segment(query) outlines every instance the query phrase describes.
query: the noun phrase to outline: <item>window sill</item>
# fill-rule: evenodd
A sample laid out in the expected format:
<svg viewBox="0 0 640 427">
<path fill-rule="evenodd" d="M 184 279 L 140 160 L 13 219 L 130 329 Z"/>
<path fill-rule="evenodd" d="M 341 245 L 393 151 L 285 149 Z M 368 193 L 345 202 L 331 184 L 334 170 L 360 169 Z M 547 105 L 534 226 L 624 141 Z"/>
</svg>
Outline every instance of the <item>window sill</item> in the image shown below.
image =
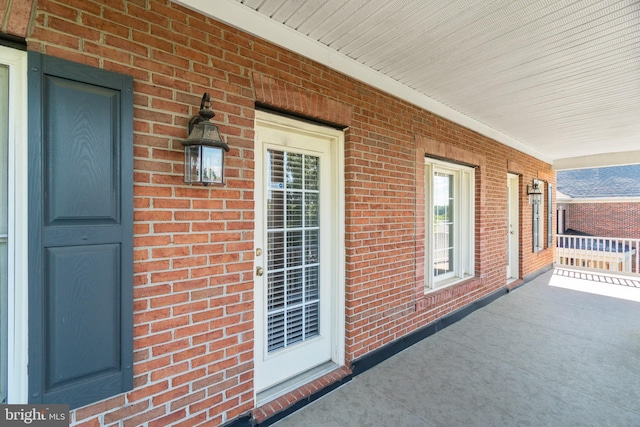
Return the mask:
<svg viewBox="0 0 640 427">
<path fill-rule="evenodd" d="M 481 288 L 484 284 L 484 279 L 480 277 L 467 275 L 463 278 L 452 279 L 450 283 L 444 284 L 435 289 L 426 290 L 422 296 L 417 299 L 415 308 L 417 312 L 423 312 L 438 309 L 443 309 L 446 311 L 452 311 L 453 309 L 450 303 L 458 300 L 467 298 L 469 294 Z M 440 312 L 440 317 L 445 312 Z"/>
<path fill-rule="evenodd" d="M 425 289 L 424 295 L 428 295 L 442 291 L 471 280 L 475 279 L 476 277 L 472 275 L 466 275 L 461 278 L 457 277 L 451 278 L 440 283 L 439 282 L 438 287 Z"/>
</svg>

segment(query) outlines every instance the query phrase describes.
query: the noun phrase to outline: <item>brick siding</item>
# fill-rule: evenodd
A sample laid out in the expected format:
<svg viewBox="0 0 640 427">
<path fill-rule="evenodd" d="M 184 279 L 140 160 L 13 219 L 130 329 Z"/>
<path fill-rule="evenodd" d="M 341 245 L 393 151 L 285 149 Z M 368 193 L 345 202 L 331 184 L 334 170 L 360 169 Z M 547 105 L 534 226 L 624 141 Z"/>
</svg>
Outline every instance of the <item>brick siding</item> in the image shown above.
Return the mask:
<svg viewBox="0 0 640 427">
<path fill-rule="evenodd" d="M 0 0 L 0 30 L 3 35 L 9 36 L 9 38 L 17 38 L 22 39 L 26 38 L 34 7 L 34 2 L 30 0 L 15 0 L 11 1 L 5 0 Z"/>
<path fill-rule="evenodd" d="M 556 184 L 551 166 L 300 56 L 164 0 L 108 1 L 38 0 L 28 39 L 28 49 L 134 76 L 135 272 L 135 390 L 72 412 L 74 426 L 117 425 L 219 425 L 254 409 L 253 370 L 254 116 L 255 102 L 319 120 L 348 127 L 345 134 L 346 239 L 346 361 L 350 362 L 500 288 L 505 286 L 507 194 L 506 172 L 520 173 L 520 277 L 552 263 L 553 250 L 531 253 L 531 208 L 526 201 L 525 186 L 535 177 Z M 434 155 L 476 166 L 476 279 L 424 296 L 424 188 L 422 175 L 425 155 Z M 227 185 L 203 187 L 184 185 L 182 141 L 187 135 L 187 121 L 197 110 L 204 91 L 212 93 L 214 120 L 231 149 L 226 158 Z"/>
<path fill-rule="evenodd" d="M 596 236 L 640 239 L 640 202 L 620 202 L 602 203 L 604 202 L 590 203 L 581 202 L 579 203 L 562 203 L 558 205 L 565 208 L 565 216 L 566 228 L 575 230 Z"/>
</svg>

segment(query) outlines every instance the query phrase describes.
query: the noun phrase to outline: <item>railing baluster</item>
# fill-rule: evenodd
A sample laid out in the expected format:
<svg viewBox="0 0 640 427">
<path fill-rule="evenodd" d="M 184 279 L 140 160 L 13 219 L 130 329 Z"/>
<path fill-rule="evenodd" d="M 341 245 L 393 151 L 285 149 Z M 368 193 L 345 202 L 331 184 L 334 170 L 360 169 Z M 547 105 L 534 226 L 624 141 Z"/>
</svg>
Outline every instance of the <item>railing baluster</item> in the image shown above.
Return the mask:
<svg viewBox="0 0 640 427">
<path fill-rule="evenodd" d="M 639 239 L 635 241 L 635 253 L 633 254 L 631 259 L 633 259 L 633 256 L 635 256 L 636 260 L 636 268 L 634 272 L 634 273 L 639 274 L 640 274 L 640 254 L 638 254 L 638 250 L 640 250 L 640 239 Z"/>
<path fill-rule="evenodd" d="M 556 263 L 560 265 L 588 268 L 594 270 L 600 270 L 640 275 L 640 243 L 640 239 L 634 239 L 614 237 L 582 236 L 566 235 L 556 235 Z"/>
</svg>

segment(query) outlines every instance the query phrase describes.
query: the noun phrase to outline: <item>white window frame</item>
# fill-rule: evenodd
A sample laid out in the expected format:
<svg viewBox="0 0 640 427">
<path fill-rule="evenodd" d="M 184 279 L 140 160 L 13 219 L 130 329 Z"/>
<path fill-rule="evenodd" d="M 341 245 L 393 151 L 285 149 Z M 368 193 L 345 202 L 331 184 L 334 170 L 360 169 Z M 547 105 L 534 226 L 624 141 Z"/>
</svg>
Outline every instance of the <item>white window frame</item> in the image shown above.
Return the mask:
<svg viewBox="0 0 640 427">
<path fill-rule="evenodd" d="M 27 131 L 27 73 L 28 67 L 27 52 L 0 45 L 0 63 L 9 67 L 9 117 L 8 176 L 8 250 L 9 254 L 8 265 L 8 310 L 6 314 L 8 318 L 7 344 L 8 348 L 7 402 L 11 404 L 23 404 L 28 402 L 28 243 L 28 154 Z"/>
<path fill-rule="evenodd" d="M 426 233 L 425 256 L 425 292 L 429 292 L 453 285 L 474 275 L 475 253 L 475 169 L 471 167 L 429 158 L 425 158 L 425 229 Z M 436 172 L 445 172 L 454 176 L 453 202 L 454 218 L 453 268 L 451 273 L 436 278 L 434 272 L 434 243 L 435 239 L 434 220 L 434 180 L 432 175 Z"/>
</svg>

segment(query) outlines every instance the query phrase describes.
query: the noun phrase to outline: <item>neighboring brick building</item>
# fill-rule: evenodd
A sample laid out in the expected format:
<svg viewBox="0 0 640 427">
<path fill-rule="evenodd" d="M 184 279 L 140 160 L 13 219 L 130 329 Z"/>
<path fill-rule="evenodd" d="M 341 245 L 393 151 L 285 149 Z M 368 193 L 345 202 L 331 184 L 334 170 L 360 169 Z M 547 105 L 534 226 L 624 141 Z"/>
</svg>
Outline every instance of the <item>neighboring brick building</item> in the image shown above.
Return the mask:
<svg viewBox="0 0 640 427">
<path fill-rule="evenodd" d="M 532 252 L 532 208 L 527 202 L 526 187 L 535 179 L 555 187 L 555 174 L 550 165 L 312 61 L 165 0 L 81 1 L 8 2 L 2 11 L 6 44 L 44 55 L 31 55 L 28 76 L 20 50 L 3 48 L 0 60 L 25 73 L 16 79 L 17 110 L 26 113 L 26 88 L 29 84 L 29 153 L 24 132 L 16 136 L 16 183 L 27 181 L 25 162 L 29 163 L 29 220 L 25 192 L 16 191 L 8 205 L 25 215 L 16 215 L 15 263 L 23 266 L 9 286 L 16 292 L 15 333 L 29 335 L 29 345 L 19 339 L 10 344 L 9 402 L 72 402 L 72 426 L 215 425 L 231 422 L 248 426 L 248 416 L 261 420 L 327 386 L 337 383 L 373 364 L 404 337 L 418 337 L 447 315 L 494 297 L 553 265 L 553 246 L 545 238 L 542 250 Z M 305 269 L 282 272 L 282 284 L 299 273 L 310 283 L 330 278 L 321 308 L 331 306 L 329 324 L 315 324 L 313 291 L 305 290 L 300 333 L 315 337 L 332 330 L 321 374 L 296 384 L 293 390 L 272 388 L 288 377 L 266 378 L 263 348 L 280 345 L 263 336 L 285 327 L 283 342 L 296 341 L 296 333 L 277 321 L 277 290 L 263 296 L 256 268 L 279 272 L 275 251 L 280 243 L 287 248 L 286 263 L 305 263 Z M 190 117 L 197 113 L 203 92 L 211 92 L 216 123 L 231 149 L 225 160 L 226 185 L 207 187 L 183 184 L 183 142 Z M 466 213 L 465 232 L 454 245 L 459 253 L 441 262 L 432 231 L 444 205 L 437 196 L 443 176 L 464 193 L 456 206 Z M 104 239 L 97 246 L 126 265 L 127 239 L 133 237 L 132 272 L 114 292 L 93 284 L 114 272 L 107 267 L 81 266 L 93 249 L 82 242 Z M 103 129 L 126 138 L 131 123 L 132 148 L 86 160 L 84 151 L 100 134 L 102 120 L 92 116 L 94 104 L 119 124 Z M 295 197 L 305 199 L 305 222 L 278 241 L 277 209 L 266 206 L 278 197 Z M 517 210 L 516 272 L 509 283 L 505 277 L 508 200 L 512 193 Z M 68 130 L 57 121 L 85 99 L 93 100 L 68 122 L 83 143 L 47 140 Z M 122 204 L 90 194 L 74 194 L 93 187 L 93 179 L 112 186 Z M 123 224 L 122 243 L 112 243 L 101 222 Z M 305 245 L 319 238 L 327 245 L 295 252 L 297 231 Z M 99 312 L 104 305 L 118 312 L 110 325 L 87 323 L 112 315 Z M 295 168 L 296 156 L 324 173 L 318 191 L 314 167 Z M 131 322 L 133 369 L 127 362 L 127 322 Z M 19 243 L 29 237 L 29 298 L 26 294 L 26 250 Z M 126 181 L 130 173 L 133 183 L 133 209 L 128 208 Z M 277 140 L 291 134 L 308 143 L 295 146 Z M 315 249 L 328 264 L 318 280 Z M 119 385 L 103 384 L 103 379 L 117 371 Z M 314 197 L 320 197 L 321 216 L 313 217 Z M 258 391 L 282 398 L 256 397 L 256 383 L 267 384 Z M 88 166 L 107 157 L 105 172 Z M 507 192 L 508 173 L 515 175 L 514 193 Z M 79 311 L 75 332 L 65 324 Z M 292 203 L 282 205 L 292 219 L 297 214 Z M 295 187 L 297 172 L 304 174 L 304 188 Z M 74 268 L 100 277 L 71 276 Z M 544 219 L 540 230 L 553 230 L 553 220 Z M 293 289 L 285 289 L 287 304 L 297 297 Z M 132 298 L 127 297 L 126 281 L 132 278 Z M 95 201 L 66 215 L 85 199 Z M 110 354 L 112 341 L 124 356 Z M 280 166 L 285 184 L 273 177 Z M 65 203 L 50 200 L 72 194 Z M 30 304 L 27 328 L 25 300 Z M 286 311 L 287 322 L 298 314 Z M 83 134 L 84 122 L 94 125 Z"/>
<path fill-rule="evenodd" d="M 557 175 L 558 187 L 558 210 L 563 212 L 565 220 L 565 230 L 573 230 L 595 236 L 640 239 L 640 165 L 623 166 L 564 171 L 560 171 Z M 564 230 L 558 230 L 561 234 Z"/>
</svg>

